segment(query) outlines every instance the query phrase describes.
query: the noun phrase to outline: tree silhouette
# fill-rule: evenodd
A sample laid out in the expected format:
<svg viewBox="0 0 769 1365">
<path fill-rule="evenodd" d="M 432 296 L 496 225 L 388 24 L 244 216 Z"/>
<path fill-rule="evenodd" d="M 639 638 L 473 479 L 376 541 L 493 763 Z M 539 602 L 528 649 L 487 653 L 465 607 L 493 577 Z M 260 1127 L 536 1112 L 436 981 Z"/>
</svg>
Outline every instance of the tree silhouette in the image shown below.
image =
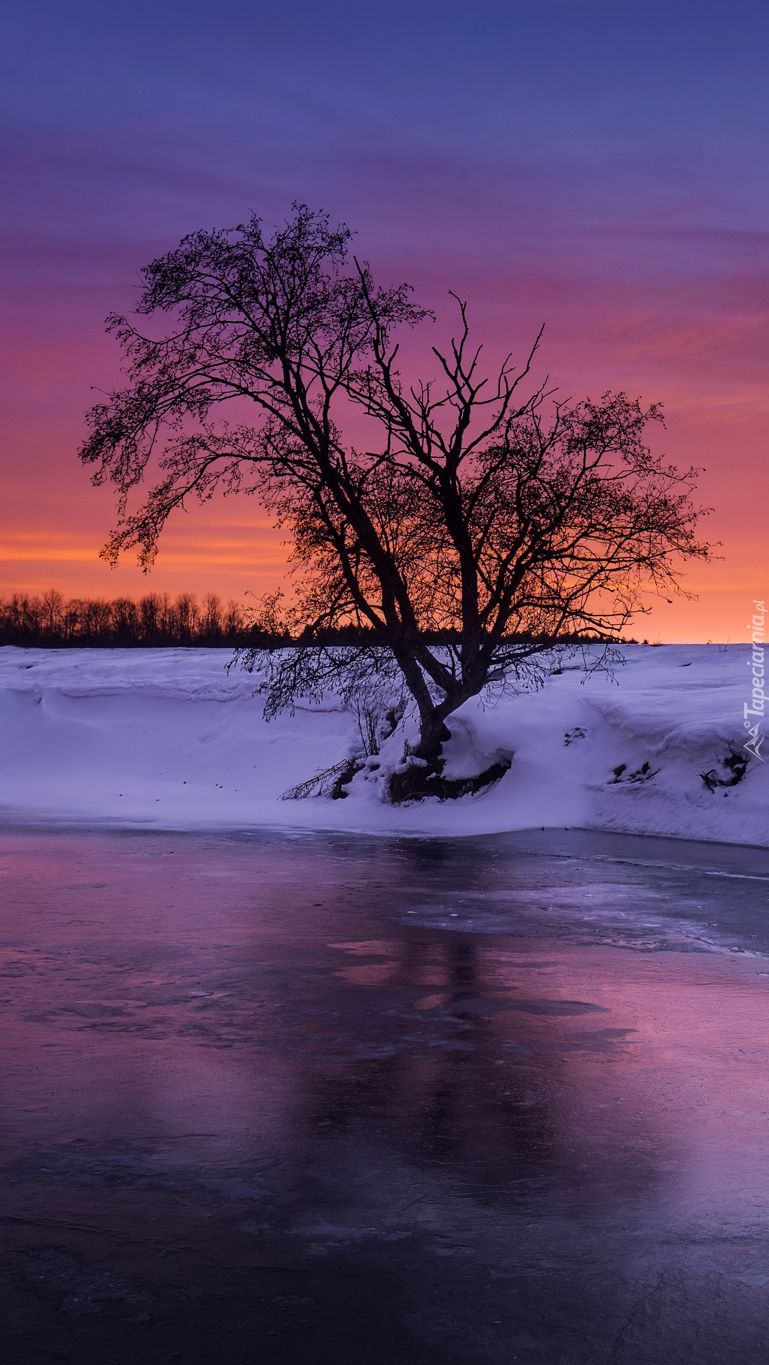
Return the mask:
<svg viewBox="0 0 769 1365">
<path fill-rule="evenodd" d="M 303 206 L 295 206 L 292 218 L 268 239 L 257 217 L 233 230 L 197 232 L 145 269 L 138 315 L 170 317 L 161 335 L 149 335 L 121 316 L 108 319 L 125 352 L 129 385 L 92 410 L 81 459 L 95 467 L 94 483 L 112 482 L 118 490 L 119 521 L 102 554 L 113 562 L 124 548 L 137 547 L 144 568 L 151 566 L 168 515 L 194 497 L 204 502 L 217 492 L 257 496 L 286 530 L 293 545 L 294 600 L 282 615 L 276 597 L 265 603 L 266 616 L 296 637 L 299 646 L 271 656 L 266 714 L 332 686 L 348 697 L 406 689 L 419 711 L 420 740 L 390 791 L 394 797 L 438 789 L 448 719 L 469 697 L 533 685 L 552 668 L 563 641 L 587 634 L 614 641 L 640 604 L 643 590 L 670 591 L 680 558 L 708 554 L 695 538 L 694 469 L 681 473 L 652 454 L 643 439 L 647 423 L 661 420 L 661 410 L 618 393 L 570 404 L 555 401 L 544 385 L 523 392 L 540 338 L 517 371 L 508 357 L 492 379 L 481 371 L 480 348 L 471 345 L 466 306 L 455 297 L 460 329 L 447 350 L 431 348 L 436 377 L 409 385 L 399 371 L 395 328 L 420 324 L 430 315 L 413 303 L 409 286 L 378 287 L 367 264 L 349 258 L 350 230 Z M 258 423 L 213 421 L 221 403 L 246 401 L 259 410 Z M 359 449 L 343 436 L 345 419 L 355 409 L 364 415 L 372 449 Z M 129 510 L 129 498 L 156 456 L 159 478 L 138 510 Z M 355 627 L 350 646 L 329 645 L 330 632 Z M 240 661 L 253 668 L 258 655 L 247 650 Z"/>
</svg>

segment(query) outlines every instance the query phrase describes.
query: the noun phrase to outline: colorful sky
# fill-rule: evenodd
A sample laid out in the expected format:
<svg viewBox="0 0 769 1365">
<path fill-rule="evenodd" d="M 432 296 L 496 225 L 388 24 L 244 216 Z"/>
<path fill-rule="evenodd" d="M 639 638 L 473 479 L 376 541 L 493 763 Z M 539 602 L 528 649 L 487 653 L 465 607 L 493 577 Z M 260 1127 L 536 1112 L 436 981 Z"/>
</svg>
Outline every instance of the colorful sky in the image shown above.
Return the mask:
<svg viewBox="0 0 769 1365">
<path fill-rule="evenodd" d="M 285 217 L 294 198 L 325 209 L 358 230 L 357 247 L 384 280 L 411 280 L 419 297 L 446 317 L 449 287 L 468 297 L 474 325 L 491 353 L 521 352 L 544 321 L 543 367 L 568 397 L 621 387 L 667 405 L 664 449 L 677 462 L 703 464 L 702 501 L 715 509 L 705 526 L 723 556 L 683 579 L 699 600 L 663 602 L 635 628 L 640 639 L 743 640 L 752 599 L 766 595 L 769 237 L 767 165 L 769 142 L 769 7 L 757 0 L 457 0 L 392 0 L 386 5 L 249 0 L 136 0 L 125 7 L 87 0 L 6 0 L 0 71 L 2 118 L 2 423 L 0 459 L 0 594 L 56 586 L 67 594 L 112 595 L 190 589 L 237 597 L 274 586 L 283 568 L 281 540 L 251 503 L 223 502 L 175 519 L 149 580 L 129 560 L 112 572 L 96 558 L 113 520 L 110 494 L 92 488 L 75 455 L 93 392 L 119 383 L 118 353 L 102 326 L 107 311 L 131 309 L 140 266 L 194 228 L 232 225 L 254 210 L 271 223 Z"/>
</svg>

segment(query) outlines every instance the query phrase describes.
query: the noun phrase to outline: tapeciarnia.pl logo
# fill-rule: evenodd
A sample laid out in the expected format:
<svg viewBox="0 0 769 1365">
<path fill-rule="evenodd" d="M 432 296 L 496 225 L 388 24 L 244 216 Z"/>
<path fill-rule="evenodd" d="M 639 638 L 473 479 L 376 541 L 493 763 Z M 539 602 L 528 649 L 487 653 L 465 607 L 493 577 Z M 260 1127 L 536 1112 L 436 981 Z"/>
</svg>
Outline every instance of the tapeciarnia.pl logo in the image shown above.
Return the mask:
<svg viewBox="0 0 769 1365">
<path fill-rule="evenodd" d="M 765 763 L 759 751 L 765 738 L 761 726 L 765 713 L 766 694 L 764 689 L 765 675 L 765 646 L 764 637 L 765 611 L 764 602 L 753 599 L 754 613 L 748 627 L 752 634 L 752 652 L 746 664 L 752 669 L 751 688 L 751 702 L 744 704 L 744 727 L 749 733 L 749 738 L 743 747 L 747 752 Z"/>
</svg>

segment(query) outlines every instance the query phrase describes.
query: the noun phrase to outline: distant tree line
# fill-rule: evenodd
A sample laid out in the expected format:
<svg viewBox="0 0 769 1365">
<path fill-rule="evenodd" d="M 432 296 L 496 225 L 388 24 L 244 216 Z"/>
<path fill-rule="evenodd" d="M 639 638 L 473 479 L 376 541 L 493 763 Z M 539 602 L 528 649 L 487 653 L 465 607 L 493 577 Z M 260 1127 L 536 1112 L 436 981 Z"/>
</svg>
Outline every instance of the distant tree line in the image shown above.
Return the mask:
<svg viewBox="0 0 769 1365">
<path fill-rule="evenodd" d="M 56 647 L 85 647 L 254 646 L 263 633 L 251 625 L 243 608 L 232 600 L 225 604 L 216 594 L 208 593 L 200 600 L 192 593 L 180 593 L 173 601 L 168 593 L 150 593 L 136 601 L 128 597 L 67 599 L 54 588 L 38 596 L 17 593 L 6 599 L 0 599 L 0 642 L 4 645 Z"/>
<path fill-rule="evenodd" d="M 306 628 L 293 635 L 279 626 L 273 612 L 263 609 L 256 613 L 232 600 L 225 604 L 217 594 L 206 594 L 199 600 L 193 593 L 181 593 L 173 601 L 168 594 L 149 593 L 138 601 L 123 596 L 114 599 L 86 598 L 67 599 L 53 588 L 39 596 L 18 593 L 0 601 L 0 644 L 27 647 L 225 647 L 273 650 L 293 646 L 385 646 L 384 632 L 353 625 L 311 630 Z M 446 630 L 429 632 L 427 637 L 431 645 L 456 645 L 459 632 Z M 607 638 L 588 633 L 561 637 L 560 644 L 596 643 Z"/>
</svg>

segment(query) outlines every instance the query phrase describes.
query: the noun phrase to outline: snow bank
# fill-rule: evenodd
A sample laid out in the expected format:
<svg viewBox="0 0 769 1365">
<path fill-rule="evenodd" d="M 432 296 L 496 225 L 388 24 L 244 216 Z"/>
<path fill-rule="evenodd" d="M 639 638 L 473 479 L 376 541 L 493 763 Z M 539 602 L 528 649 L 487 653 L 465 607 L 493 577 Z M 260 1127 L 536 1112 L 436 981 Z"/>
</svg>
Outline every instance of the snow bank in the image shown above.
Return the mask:
<svg viewBox="0 0 769 1365">
<path fill-rule="evenodd" d="M 550 826 L 576 826 L 769 846 L 769 767 L 752 758 L 742 782 L 709 790 L 700 774 L 714 769 L 717 779 L 730 777 L 721 761 L 743 745 L 748 646 L 631 646 L 614 680 L 568 668 L 536 694 L 505 699 L 491 711 L 469 703 L 453 718 L 448 770 L 451 775 L 480 771 L 497 750 L 515 754 L 509 773 L 488 793 L 444 804 L 435 800 L 397 809 L 383 804 L 376 772 L 358 774 L 346 800 L 281 801 L 284 790 L 347 756 L 356 737 L 354 721 L 334 698 L 265 724 L 249 675 L 226 671 L 227 650 L 0 650 L 0 808 L 7 818 L 94 821 L 169 828 L 235 828 L 273 826 L 461 834 Z M 388 744 L 403 749 L 400 734 Z"/>
</svg>

